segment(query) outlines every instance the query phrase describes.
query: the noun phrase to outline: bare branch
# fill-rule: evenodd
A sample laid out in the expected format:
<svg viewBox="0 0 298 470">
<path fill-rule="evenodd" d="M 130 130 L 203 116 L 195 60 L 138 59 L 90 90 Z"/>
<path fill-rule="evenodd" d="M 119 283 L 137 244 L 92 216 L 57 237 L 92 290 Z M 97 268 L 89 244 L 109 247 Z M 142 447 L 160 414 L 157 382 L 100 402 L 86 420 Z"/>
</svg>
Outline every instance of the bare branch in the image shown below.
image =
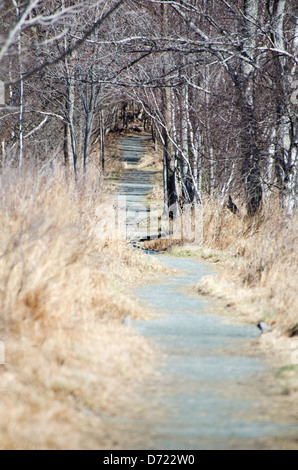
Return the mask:
<svg viewBox="0 0 298 470">
<path fill-rule="evenodd" d="M 52 66 L 63 60 L 70 55 L 77 49 L 91 36 L 93 32 L 103 24 L 111 15 L 117 11 L 124 2 L 124 0 L 118 0 L 100 19 L 93 23 L 91 27 L 87 28 L 87 30 L 83 33 L 81 38 L 77 40 L 74 44 L 70 46 L 62 53 L 58 56 L 53 59 L 46 60 L 40 65 L 32 69 L 28 72 L 23 74 L 22 79 L 25 80 L 47 67 Z M 20 78 L 15 80 L 6 81 L 6 85 L 20 83 Z"/>
</svg>

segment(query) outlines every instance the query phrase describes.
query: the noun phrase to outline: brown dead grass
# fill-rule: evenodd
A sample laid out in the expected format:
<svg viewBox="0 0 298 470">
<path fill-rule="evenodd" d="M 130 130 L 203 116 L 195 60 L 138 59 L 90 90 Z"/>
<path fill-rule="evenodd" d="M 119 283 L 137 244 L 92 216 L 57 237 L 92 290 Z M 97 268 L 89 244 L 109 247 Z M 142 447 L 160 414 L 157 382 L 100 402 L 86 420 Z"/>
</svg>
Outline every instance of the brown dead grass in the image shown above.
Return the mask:
<svg viewBox="0 0 298 470">
<path fill-rule="evenodd" d="M 250 322 L 263 321 L 279 329 L 281 333 L 294 337 L 298 332 L 298 288 L 297 277 L 298 255 L 298 240 L 297 236 L 298 222 L 298 214 L 289 218 L 280 207 L 278 201 L 274 200 L 267 201 L 258 215 L 252 218 L 247 216 L 243 207 L 238 214 L 234 215 L 216 199 L 205 198 L 203 206 L 203 237 L 202 244 L 190 243 L 182 237 L 176 240 L 173 236 L 145 242 L 146 248 L 154 250 L 169 250 L 170 254 L 177 256 L 192 256 L 212 263 L 216 263 L 218 274 L 201 280 L 199 288 L 201 294 L 211 294 L 227 300 L 227 305 L 236 307 L 238 315 Z M 238 207 L 242 206 L 237 202 Z"/>
<path fill-rule="evenodd" d="M 259 348 L 272 360 L 275 368 L 279 367 L 278 380 L 283 394 L 289 395 L 293 408 L 297 409 L 298 387 L 297 349 L 298 319 L 298 288 L 297 277 L 298 255 L 298 213 L 291 217 L 287 216 L 276 200 L 272 199 L 264 203 L 262 211 L 253 218 L 247 217 L 245 211 L 237 200 L 240 213 L 235 215 L 214 199 L 206 199 L 204 203 L 204 234 L 202 246 L 184 244 L 180 246 L 172 240 L 171 252 L 177 256 L 195 256 L 216 266 L 216 274 L 203 278 L 199 283 L 197 289 L 200 295 L 211 295 L 220 300 L 217 308 L 226 316 L 230 316 L 232 321 L 253 324 L 264 321 L 271 326 L 272 332 L 261 336 L 258 343 Z"/>
<path fill-rule="evenodd" d="M 235 304 L 243 311 L 243 304 L 253 320 L 264 320 L 272 326 L 277 326 L 285 334 L 294 328 L 297 323 L 298 302 L 297 273 L 298 258 L 297 249 L 297 238 L 298 216 L 289 217 L 283 212 L 276 201 L 272 200 L 267 202 L 260 213 L 252 219 L 247 217 L 243 211 L 238 216 L 219 206 L 215 201 L 205 201 L 204 210 L 204 246 L 230 255 L 224 261 L 221 273 L 223 280 L 223 292 L 228 286 L 224 284 L 229 284 L 230 300 L 234 299 Z"/>
<path fill-rule="evenodd" d="M 148 136 L 148 140 L 144 140 L 144 153 L 137 167 L 142 170 L 143 169 L 159 172 L 162 176 L 163 162 L 163 156 L 162 158 L 163 153 L 162 148 L 160 143 L 157 143 L 156 147 L 152 140 L 151 141 L 150 136 Z M 161 199 L 163 198 L 163 191 L 160 183 L 156 188 L 162 196 Z"/>
<path fill-rule="evenodd" d="M 0 418 L 0 448 L 5 449 L 45 449 L 112 448 L 128 446 L 129 435 L 125 436 L 109 425 L 106 418 L 112 415 L 121 416 L 140 412 L 140 397 L 136 392 L 136 387 L 152 374 L 155 354 L 151 346 L 144 339 L 122 324 L 124 316 L 143 317 L 148 313 L 127 294 L 128 286 L 160 271 L 160 264 L 140 253 L 134 252 L 112 234 L 108 238 L 98 237 L 104 216 L 100 208 L 103 201 L 103 192 L 96 175 L 87 188 L 66 179 L 62 169 L 58 167 L 45 173 L 9 170 L 2 172 L 0 183 L 0 218 L 1 222 L 0 245 L 0 339 L 5 345 L 5 364 L 0 366 Z"/>
</svg>

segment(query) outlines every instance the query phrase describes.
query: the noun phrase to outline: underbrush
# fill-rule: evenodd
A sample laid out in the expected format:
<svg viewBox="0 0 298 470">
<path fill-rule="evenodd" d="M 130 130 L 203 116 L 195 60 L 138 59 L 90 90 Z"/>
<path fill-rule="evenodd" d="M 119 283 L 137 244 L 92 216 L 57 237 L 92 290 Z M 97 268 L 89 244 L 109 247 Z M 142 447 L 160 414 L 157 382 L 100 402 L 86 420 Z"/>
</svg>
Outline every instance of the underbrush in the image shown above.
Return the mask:
<svg viewBox="0 0 298 470">
<path fill-rule="evenodd" d="M 247 217 L 244 210 L 235 215 L 212 200 L 205 201 L 204 208 L 204 247 L 222 251 L 230 256 L 225 260 L 222 272 L 224 278 L 228 282 L 232 281 L 229 287 L 230 297 L 236 299 L 236 305 L 248 310 L 256 320 L 264 320 L 272 326 L 277 325 L 282 332 L 292 336 L 297 332 L 298 320 L 297 316 L 298 308 L 297 267 L 298 263 L 297 244 L 297 238 L 298 218 L 297 214 L 291 217 L 287 215 L 276 200 L 272 199 L 264 203 L 262 210 L 253 218 Z M 241 294 L 243 298 L 243 305 L 241 306 Z M 243 290 L 237 292 L 237 286 Z"/>
<path fill-rule="evenodd" d="M 288 216 L 280 206 L 279 202 L 273 198 L 265 202 L 260 212 L 255 217 L 248 217 L 244 207 L 237 201 L 239 209 L 236 215 L 229 211 L 217 198 L 205 198 L 203 203 L 202 232 L 202 243 L 185 239 L 182 235 L 179 239 L 172 236 L 146 242 L 145 246 L 149 249 L 156 250 L 166 250 L 176 256 L 193 256 L 218 264 L 218 275 L 205 278 L 200 282 L 199 287 L 201 293 L 210 293 L 227 300 L 227 305 L 235 307 L 238 316 L 245 318 L 249 321 L 264 321 L 273 327 L 277 327 L 281 333 L 290 336 L 298 335 L 298 295 L 297 272 L 298 261 L 297 240 L 298 215 Z"/>
<path fill-rule="evenodd" d="M 3 170 L 0 179 L 0 216 L 1 222 L 0 247 L 0 340 L 5 349 L 5 364 L 0 365 L 0 391 L 2 399 L 0 405 L 0 448 L 5 449 L 46 449 L 111 448 L 126 440 L 117 429 L 109 429 L 105 422 L 105 416 L 124 415 L 126 411 L 140 413 L 134 387 L 151 373 L 155 357 L 152 347 L 145 340 L 123 324 L 124 317 L 141 317 L 147 314 L 127 293 L 128 286 L 162 269 L 157 262 L 132 250 L 112 233 L 103 237 L 101 227 L 107 223 L 104 209 L 104 191 L 96 176 L 90 175 L 87 187 L 84 181 L 76 183 L 67 178 L 62 168 L 56 167 L 46 171 L 31 171 Z"/>
</svg>

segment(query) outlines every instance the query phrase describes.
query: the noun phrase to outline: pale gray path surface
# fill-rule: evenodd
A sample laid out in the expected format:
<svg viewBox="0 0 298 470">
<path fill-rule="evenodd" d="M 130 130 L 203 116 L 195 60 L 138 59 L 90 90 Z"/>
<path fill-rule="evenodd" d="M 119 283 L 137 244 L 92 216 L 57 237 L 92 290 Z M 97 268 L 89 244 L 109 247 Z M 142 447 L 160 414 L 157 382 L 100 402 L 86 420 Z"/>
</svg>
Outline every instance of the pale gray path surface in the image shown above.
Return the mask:
<svg viewBox="0 0 298 470">
<path fill-rule="evenodd" d="M 135 322 L 134 327 L 143 335 L 156 341 L 164 353 L 164 361 L 159 368 L 168 380 L 168 388 L 164 395 L 159 396 L 159 406 L 167 410 L 166 416 L 154 426 L 156 448 L 171 449 L 243 449 L 264 448 L 265 443 L 274 438 L 286 439 L 298 436 L 297 424 L 289 418 L 288 422 L 282 423 L 270 416 L 268 403 L 273 397 L 262 395 L 258 382 L 262 380 L 262 374 L 268 373 L 268 366 L 262 359 L 242 353 L 250 342 L 260 334 L 255 326 L 239 326 L 228 324 L 222 316 L 218 316 L 213 313 L 213 305 L 184 293 L 181 288 L 194 283 L 209 272 L 207 268 L 193 260 L 161 256 L 161 260 L 166 266 L 185 272 L 166 279 L 164 283 L 144 286 L 135 291 L 137 297 L 158 313 L 152 320 Z"/>
<path fill-rule="evenodd" d="M 157 255 L 166 266 L 178 270 L 178 274 L 174 276 L 166 276 L 163 282 L 144 286 L 135 290 L 135 295 L 155 313 L 151 320 L 132 322 L 132 327 L 159 346 L 161 353 L 160 371 L 163 379 L 149 386 L 144 401 L 148 406 L 139 421 L 122 423 L 123 429 L 133 429 L 145 449 L 256 449 L 271 448 L 279 442 L 289 439 L 298 441 L 298 428 L 290 412 L 282 413 L 278 419 L 276 409 L 281 405 L 281 401 L 264 388 L 264 378 L 270 371 L 270 367 L 262 358 L 243 352 L 248 350 L 250 344 L 260 333 L 255 326 L 241 326 L 228 324 L 223 317 L 214 314 L 214 305 L 184 292 L 183 287 L 197 283 L 200 278 L 208 274 L 209 267 L 190 259 L 173 258 L 163 255 Z M 138 172 L 134 168 L 126 173 L 120 183 L 120 194 L 126 194 L 134 204 L 142 204 L 146 193 L 150 188 L 151 172 Z M 124 159 L 133 166 L 142 155 L 142 138 L 123 138 L 122 145 Z M 131 448 L 135 448 L 133 441 Z"/>
</svg>

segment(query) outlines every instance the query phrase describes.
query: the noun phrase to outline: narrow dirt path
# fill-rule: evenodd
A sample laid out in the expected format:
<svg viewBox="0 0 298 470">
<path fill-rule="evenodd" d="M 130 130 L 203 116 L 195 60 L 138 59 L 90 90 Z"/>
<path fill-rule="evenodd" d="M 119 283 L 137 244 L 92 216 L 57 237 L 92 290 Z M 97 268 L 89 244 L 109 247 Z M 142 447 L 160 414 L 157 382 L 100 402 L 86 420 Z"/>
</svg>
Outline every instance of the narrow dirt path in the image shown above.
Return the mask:
<svg viewBox="0 0 298 470">
<path fill-rule="evenodd" d="M 270 365 L 262 358 L 249 351 L 259 334 L 255 326 L 242 326 L 229 324 L 224 317 L 216 315 L 216 306 L 212 303 L 184 293 L 183 288 L 196 282 L 202 277 L 208 274 L 208 267 L 193 260 L 160 256 L 161 261 L 168 267 L 179 270 L 179 274 L 168 278 L 158 284 L 147 285 L 135 291 L 137 297 L 152 308 L 152 312 L 157 312 L 152 320 L 137 322 L 133 325 L 140 333 L 156 342 L 163 353 L 163 361 L 159 369 L 164 374 L 166 385 L 159 399 L 158 408 L 166 410 L 165 416 L 154 426 L 155 444 L 157 448 L 170 449 L 270 449 L 295 445 L 295 439 L 298 435 L 298 428 L 289 410 L 284 410 L 282 397 L 274 394 Z"/>
<path fill-rule="evenodd" d="M 145 449 L 264 449 L 297 448 L 298 426 L 288 409 L 284 409 L 282 397 L 276 393 L 270 363 L 253 352 L 252 347 L 259 333 L 256 327 L 233 325 L 222 316 L 216 315 L 216 305 L 186 293 L 184 288 L 198 282 L 200 278 L 211 273 L 209 267 L 194 260 L 156 255 L 168 267 L 178 271 L 175 276 L 165 276 L 160 283 L 149 284 L 135 290 L 136 297 L 149 307 L 154 314 L 150 321 L 135 321 L 131 327 L 152 340 L 160 349 L 161 354 L 160 371 L 163 379 L 149 385 L 143 400 L 148 404 L 148 410 L 139 422 L 129 423 L 129 427 L 133 427 Z M 144 207 L 145 194 L 150 188 L 150 173 L 138 172 L 134 167 L 142 154 L 142 138 L 123 138 L 121 145 L 124 160 L 132 166 L 120 182 L 120 195 L 127 195 L 128 239 L 134 232 L 133 225 L 140 207 Z"/>
</svg>

